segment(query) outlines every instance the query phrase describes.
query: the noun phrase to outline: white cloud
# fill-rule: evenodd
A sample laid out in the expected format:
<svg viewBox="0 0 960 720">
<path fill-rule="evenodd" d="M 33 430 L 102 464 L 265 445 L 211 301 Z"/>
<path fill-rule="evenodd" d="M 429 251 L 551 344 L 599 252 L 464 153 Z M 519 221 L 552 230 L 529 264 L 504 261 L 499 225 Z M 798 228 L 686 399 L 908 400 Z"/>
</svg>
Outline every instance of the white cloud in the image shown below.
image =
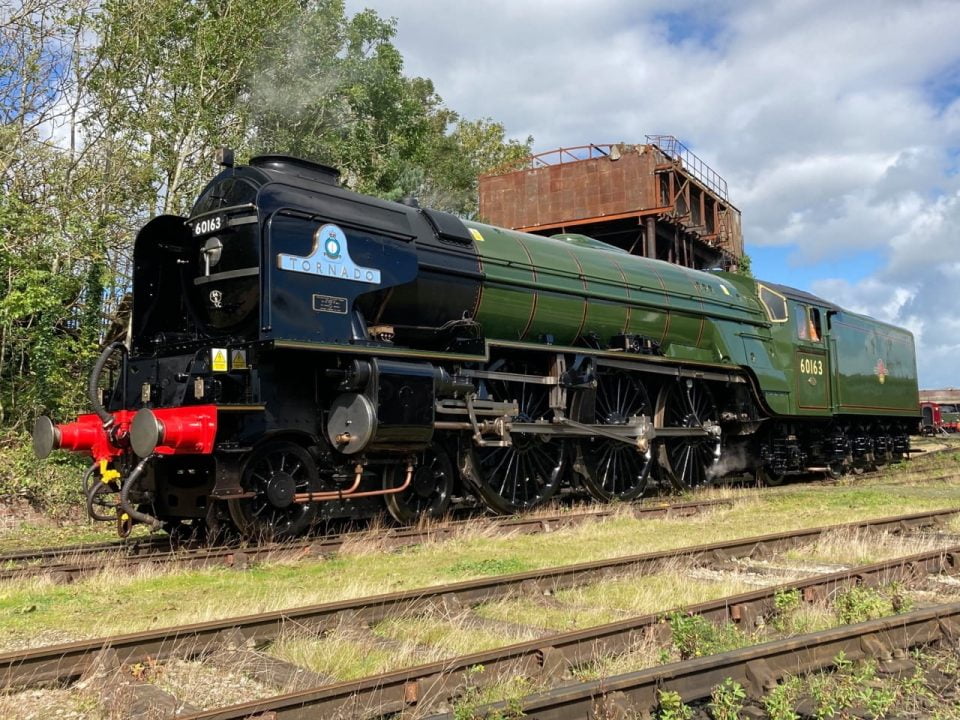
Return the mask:
<svg viewBox="0 0 960 720">
<path fill-rule="evenodd" d="M 955 310 L 960 302 L 960 244 L 960 192 L 929 203 L 915 202 L 911 222 L 904 223 L 905 231 L 890 240 L 888 263 L 874 275 L 857 282 L 831 278 L 814 283 L 813 291 L 851 310 L 872 315 L 886 321 L 907 327 L 914 332 L 918 348 L 918 365 L 922 384 L 929 386 L 957 386 L 960 367 L 960 314 Z"/>
<path fill-rule="evenodd" d="M 434 0 L 348 0 L 351 12 L 366 6 L 398 19 L 398 43 L 410 73 L 430 77 L 449 106 L 469 117 L 491 116 L 504 123 L 513 137 L 535 136 L 537 150 L 591 142 L 642 141 L 644 134 L 676 134 L 729 181 L 732 201 L 742 210 L 746 245 L 784 247 L 795 264 L 820 265 L 825 278 L 812 289 L 845 305 L 909 325 L 918 333 L 922 384 L 960 384 L 960 375 L 946 359 L 960 356 L 950 338 L 960 336 L 947 298 L 960 294 L 960 248 L 955 229 L 959 227 L 960 99 L 956 97 L 960 72 L 960 3 L 955 0 L 779 0 L 728 0 L 714 3 L 616 0 L 492 0 L 463 4 Z M 847 258 L 871 253 L 876 272 L 859 280 L 844 267 Z"/>
</svg>

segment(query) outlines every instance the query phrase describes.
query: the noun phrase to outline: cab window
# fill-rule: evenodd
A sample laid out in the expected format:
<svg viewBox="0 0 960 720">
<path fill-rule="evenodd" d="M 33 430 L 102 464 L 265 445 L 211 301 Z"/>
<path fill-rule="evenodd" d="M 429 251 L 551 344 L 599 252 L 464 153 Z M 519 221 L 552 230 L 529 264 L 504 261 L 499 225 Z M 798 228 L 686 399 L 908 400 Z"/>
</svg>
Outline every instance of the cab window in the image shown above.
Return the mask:
<svg viewBox="0 0 960 720">
<path fill-rule="evenodd" d="M 258 188 L 247 179 L 227 177 L 220 182 L 211 185 L 198 200 L 191 212 L 191 216 L 226 207 L 231 207 L 244 204 L 254 204 L 257 199 Z"/>
<path fill-rule="evenodd" d="M 804 307 L 800 305 L 794 305 L 794 312 L 797 335 L 800 340 L 809 341 L 809 326 L 807 314 Z"/>
<path fill-rule="evenodd" d="M 769 318 L 773 322 L 786 322 L 788 318 L 787 302 L 785 297 L 763 285 L 759 285 L 758 290 L 759 298 Z"/>
<path fill-rule="evenodd" d="M 820 311 L 816 308 L 806 306 L 798 304 L 794 306 L 795 322 L 798 338 L 804 341 L 817 343 L 821 342 L 822 338 Z"/>
<path fill-rule="evenodd" d="M 810 307 L 812 308 L 808 308 L 808 326 L 809 338 L 811 342 L 822 342 L 821 315 L 819 309 Z"/>
</svg>

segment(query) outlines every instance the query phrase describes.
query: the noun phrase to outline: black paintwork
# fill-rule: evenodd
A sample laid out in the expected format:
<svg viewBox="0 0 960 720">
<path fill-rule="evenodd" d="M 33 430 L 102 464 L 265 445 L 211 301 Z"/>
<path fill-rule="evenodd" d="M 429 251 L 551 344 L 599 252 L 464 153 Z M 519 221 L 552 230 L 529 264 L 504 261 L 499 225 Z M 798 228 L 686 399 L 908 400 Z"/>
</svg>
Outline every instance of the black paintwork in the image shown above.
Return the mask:
<svg viewBox="0 0 960 720">
<path fill-rule="evenodd" d="M 215 456 L 164 458 L 152 464 L 143 498 L 160 518 L 201 517 L 209 507 L 209 498 L 236 496 L 245 452 L 264 439 L 281 434 L 302 439 L 329 477 L 348 485 L 356 458 L 343 457 L 325 441 L 325 417 L 351 359 L 330 350 L 331 344 L 369 350 L 369 378 L 362 389 L 376 407 L 377 429 L 366 455 L 402 457 L 429 444 L 434 432 L 435 368 L 427 362 L 403 362 L 375 357 L 377 349 L 393 344 L 446 349 L 477 341 L 478 329 L 471 326 L 483 277 L 473 238 L 456 216 L 360 195 L 338 186 L 336 170 L 281 156 L 264 156 L 245 166 L 225 168 L 204 190 L 188 217 L 161 216 L 148 223 L 138 235 L 134 252 L 133 352 L 111 399 L 111 408 L 174 407 L 214 403 L 220 406 Z M 348 281 L 281 269 L 277 255 L 309 256 L 319 227 L 333 223 L 343 230 L 354 263 L 380 271 L 380 283 Z M 218 372 L 210 364 L 215 350 L 246 350 L 248 368 Z M 366 512 L 363 503 L 324 503 L 326 515 Z M 216 240 L 222 249 L 218 258 L 205 261 L 204 244 Z M 301 349 L 274 347 L 275 341 L 296 341 Z M 380 326 L 372 338 L 368 327 Z M 326 351 L 309 352 L 311 344 Z"/>
<path fill-rule="evenodd" d="M 434 367 L 427 363 L 413 363 L 374 358 L 371 362 L 372 371 L 366 394 L 372 398 L 377 414 L 377 430 L 371 446 L 375 450 L 396 450 L 403 452 L 424 448 L 432 440 L 434 417 Z"/>
<path fill-rule="evenodd" d="M 133 342 L 137 352 L 151 352 L 195 340 L 229 337 L 238 340 L 289 340 L 322 343 L 366 343 L 365 326 L 369 323 L 396 325 L 398 334 L 424 334 L 470 315 L 475 310 L 483 274 L 470 234 L 456 216 L 376 199 L 335 186 L 335 170 L 279 156 L 266 156 L 253 165 L 225 169 L 209 184 L 194 207 L 190 220 L 171 215 L 154 219 L 139 234 L 135 249 Z M 381 270 L 381 284 L 349 282 L 279 269 L 278 253 L 305 255 L 313 244 L 313 233 L 324 223 L 335 223 L 345 231 L 355 263 Z M 223 242 L 222 256 L 205 278 L 201 251 L 204 242 L 215 235 Z M 195 238 L 192 229 L 200 218 L 219 217 L 231 225 Z M 259 223 L 232 225 L 255 212 Z M 344 298 L 348 312 L 340 313 Z"/>
</svg>

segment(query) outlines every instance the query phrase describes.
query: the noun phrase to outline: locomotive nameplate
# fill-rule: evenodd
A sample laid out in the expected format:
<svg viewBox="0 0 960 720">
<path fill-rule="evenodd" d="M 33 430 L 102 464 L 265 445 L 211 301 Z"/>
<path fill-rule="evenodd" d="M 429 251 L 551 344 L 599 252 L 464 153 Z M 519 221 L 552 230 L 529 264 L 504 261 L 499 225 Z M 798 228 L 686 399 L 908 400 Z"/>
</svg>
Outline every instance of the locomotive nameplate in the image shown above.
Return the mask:
<svg viewBox="0 0 960 720">
<path fill-rule="evenodd" d="M 379 285 L 381 281 L 381 273 L 379 269 L 364 267 L 356 264 L 350 256 L 347 238 L 344 232 L 338 225 L 326 224 L 319 228 L 314 235 L 313 247 L 308 255 L 303 256 L 280 253 L 276 256 L 278 268 L 282 270 L 315 275 L 355 282 L 361 282 Z"/>
<path fill-rule="evenodd" d="M 312 306 L 315 311 L 320 312 L 342 314 L 347 314 L 348 310 L 347 298 L 326 295 L 314 294 L 312 297 Z"/>
</svg>

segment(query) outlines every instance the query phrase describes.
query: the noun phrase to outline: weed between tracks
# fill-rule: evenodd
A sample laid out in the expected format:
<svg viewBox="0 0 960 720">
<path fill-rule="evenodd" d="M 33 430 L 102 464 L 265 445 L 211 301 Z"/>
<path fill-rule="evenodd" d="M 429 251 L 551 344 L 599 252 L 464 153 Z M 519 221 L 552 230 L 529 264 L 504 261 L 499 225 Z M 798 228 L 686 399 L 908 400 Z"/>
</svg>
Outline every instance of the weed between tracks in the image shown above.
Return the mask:
<svg viewBox="0 0 960 720">
<path fill-rule="evenodd" d="M 68 587 L 33 580 L 0 584 L 0 648 L 34 644 L 38 633 L 65 633 L 78 639 L 304 605 L 448 582 L 519 569 L 547 567 L 791 529 L 956 506 L 960 497 L 960 476 L 931 485 L 917 484 L 882 485 L 890 474 L 875 477 L 878 484 L 853 487 L 789 486 L 771 493 L 742 488 L 716 490 L 703 494 L 734 499 L 737 505 L 713 509 L 688 518 L 637 519 L 625 513 L 539 535 L 491 535 L 491 530 L 465 528 L 455 537 L 389 553 L 380 552 L 374 532 L 366 544 L 357 539 L 344 555 L 318 560 L 266 562 L 241 572 L 222 568 L 202 570 L 147 568 L 137 571 L 108 569 Z M 935 456 L 938 465 L 955 461 L 952 456 Z"/>
<path fill-rule="evenodd" d="M 775 611 L 748 632 L 731 623 L 717 625 L 699 616 L 665 611 L 666 607 L 686 605 L 748 589 L 736 571 L 723 582 L 687 584 L 681 568 L 675 567 L 652 576 L 621 578 L 610 583 L 558 594 L 548 599 L 559 604 L 578 599 L 577 591 L 596 601 L 598 611 L 610 610 L 610 600 L 619 605 L 618 593 L 601 594 L 604 586 L 619 584 L 637 614 L 649 611 L 665 613 L 661 619 L 669 629 L 667 642 L 660 641 L 654 632 L 641 634 L 625 652 L 598 656 L 574 669 L 574 680 L 595 680 L 671 662 L 714 654 L 772 639 L 806 633 L 909 611 L 915 604 L 953 600 L 959 593 L 935 595 L 893 584 L 878 588 L 853 587 L 824 602 L 804 603 L 798 590 L 777 593 Z M 474 610 L 431 613 L 387 620 L 367 629 L 344 627 L 321 636 L 292 632 L 283 637 L 268 651 L 274 656 L 342 681 L 520 642 L 549 634 L 544 622 L 530 623 L 528 614 L 515 612 L 517 607 L 532 609 L 542 607 L 543 598 L 517 598 L 479 606 Z M 485 698 L 505 697 L 507 690 L 487 677 L 483 692 Z M 476 693 L 472 691 L 465 707 L 473 707 Z"/>
<path fill-rule="evenodd" d="M 136 630 L 309 604 L 466 579 L 799 528 L 946 507 L 956 507 L 960 498 L 960 476 L 925 484 L 920 473 L 898 471 L 835 486 L 793 486 L 766 493 L 744 488 L 726 488 L 702 494 L 736 500 L 738 505 L 687 518 L 636 519 L 626 513 L 540 535 L 493 535 L 489 530 L 466 527 L 454 537 L 386 554 L 376 528 L 351 543 L 343 555 L 325 560 L 265 562 L 241 572 L 225 569 L 190 571 L 147 567 L 134 571 L 108 568 L 71 586 L 60 586 L 38 579 L 0 585 L 0 643 L 11 647 Z M 468 612 L 392 619 L 367 630 L 345 627 L 319 638 L 290 631 L 270 649 L 271 654 L 337 679 L 348 679 L 518 641 L 557 630 L 564 630 L 709 599 L 783 580 L 782 576 L 759 577 L 745 573 L 697 573 L 679 565 L 652 576 L 620 578 L 539 598 L 504 598 Z M 780 559 L 788 564 L 871 561 L 957 542 L 952 538 L 879 536 L 875 535 L 825 537 L 810 549 L 769 561 L 771 568 Z M 686 652 L 682 641 L 666 649 L 647 638 L 617 657 L 600 657 L 577 671 L 579 677 L 602 677 L 658 663 Z M 781 616 L 779 627 L 765 627 L 764 632 L 797 634 L 839 623 L 835 607 L 802 605 Z M 696 640 L 691 648 L 719 648 L 730 642 L 753 642 L 754 636 L 721 635 L 704 639 L 697 628 L 677 620 L 678 630 Z M 467 685 L 457 711 L 462 713 L 506 691 Z M 928 463 L 936 471 L 958 465 L 958 453 Z M 848 612 L 862 611 L 869 598 L 852 599 Z M 99 717 L 93 709 L 78 717 Z M 954 521 L 949 530 L 960 531 L 960 522 Z M 892 598 L 882 612 L 894 610 Z"/>
<path fill-rule="evenodd" d="M 641 636 L 627 651 L 613 655 L 601 655 L 573 670 L 573 681 L 599 680 L 659 665 L 724 652 L 778 638 L 884 617 L 913 609 L 912 591 L 896 583 L 878 588 L 855 587 L 837 594 L 833 599 L 809 605 L 802 602 L 798 591 L 778 593 L 774 612 L 749 633 L 730 623 L 716 625 L 703 617 L 677 612 L 667 613 L 662 620 L 669 626 L 668 641 L 659 643 L 652 632 Z M 763 709 L 770 720 L 797 720 L 802 717 L 829 718 L 932 717 L 944 720 L 960 719 L 960 707 L 957 703 L 957 674 L 960 669 L 955 647 L 943 651 L 914 653 L 917 667 L 911 675 L 879 675 L 874 661 L 854 664 L 839 657 L 835 671 L 818 673 L 807 678 L 789 678 L 763 700 Z M 740 713 L 749 702 L 743 688 L 729 679 L 714 689 L 710 701 L 701 704 L 708 714 L 695 714 L 694 709 L 684 705 L 676 693 L 662 692 L 656 720 L 674 720 L 697 717 L 724 720 L 744 717 Z M 484 717 L 474 713 L 476 706 L 461 705 L 458 718 Z M 495 686 L 486 689 L 486 697 L 496 700 L 508 697 Z M 903 714 L 888 715 L 895 708 Z"/>
<path fill-rule="evenodd" d="M 479 616 L 494 620 L 560 631 L 572 630 L 615 621 L 621 618 L 657 612 L 672 606 L 682 597 L 682 604 L 692 604 L 747 591 L 753 587 L 741 573 L 719 573 L 713 579 L 699 578 L 691 565 L 678 561 L 666 562 L 661 571 L 653 574 L 627 575 L 599 583 L 560 590 L 547 597 L 520 597 L 504 599 L 479 606 L 476 611 Z M 768 584 L 775 584 L 778 580 L 768 578 Z"/>
<path fill-rule="evenodd" d="M 884 673 L 874 660 L 851 661 L 841 654 L 836 658 L 832 669 L 805 677 L 789 677 L 758 702 L 749 699 L 743 687 L 729 679 L 713 690 L 710 701 L 699 704 L 716 720 L 732 720 L 743 717 L 743 710 L 749 707 L 753 712 L 750 717 L 764 716 L 772 720 L 798 720 L 802 718 L 886 718 L 948 720 L 960 720 L 957 679 L 960 668 L 960 656 L 955 648 L 915 651 L 911 656 L 912 668 L 904 672 Z M 683 704 L 677 693 L 661 691 L 659 710 L 654 717 L 658 720 L 677 720 L 696 716 L 694 708 Z"/>
<path fill-rule="evenodd" d="M 804 634 L 908 612 L 918 605 L 957 601 L 958 591 L 933 593 L 896 583 L 878 587 L 852 587 L 838 593 L 832 598 L 811 603 L 803 603 L 799 590 L 777 592 L 774 612 L 760 620 L 756 628 L 746 632 L 734 623 L 715 624 L 702 617 L 678 612 L 670 612 L 664 617 L 670 628 L 670 641 L 667 645 L 657 644 L 647 637 L 624 655 L 598 657 L 577 672 L 579 679 L 597 679 L 662 664 L 715 654 L 770 640 Z"/>
</svg>

